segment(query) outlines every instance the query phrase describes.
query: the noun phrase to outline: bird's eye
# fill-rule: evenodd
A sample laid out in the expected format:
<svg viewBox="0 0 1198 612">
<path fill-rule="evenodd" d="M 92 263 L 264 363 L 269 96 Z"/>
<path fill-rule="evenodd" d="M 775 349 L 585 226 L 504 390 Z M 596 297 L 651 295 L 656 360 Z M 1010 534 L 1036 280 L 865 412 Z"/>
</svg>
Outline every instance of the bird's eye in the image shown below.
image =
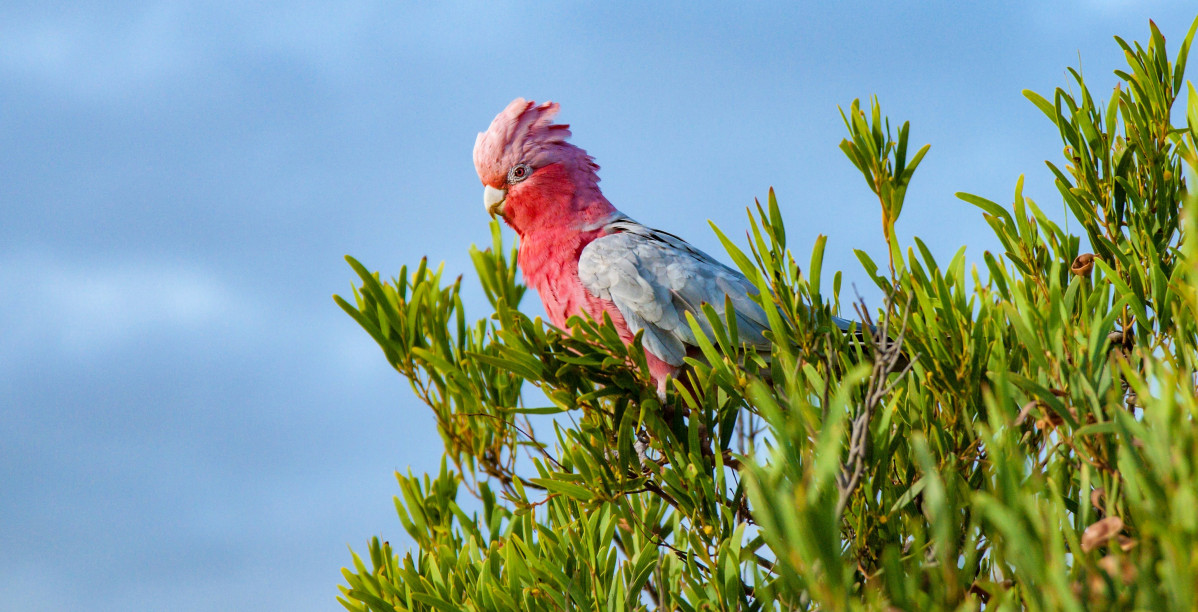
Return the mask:
<svg viewBox="0 0 1198 612">
<path fill-rule="evenodd" d="M 532 170 L 528 165 L 521 163 L 512 167 L 509 171 L 507 179 L 510 184 L 517 183 L 527 178 L 531 174 Z"/>
</svg>

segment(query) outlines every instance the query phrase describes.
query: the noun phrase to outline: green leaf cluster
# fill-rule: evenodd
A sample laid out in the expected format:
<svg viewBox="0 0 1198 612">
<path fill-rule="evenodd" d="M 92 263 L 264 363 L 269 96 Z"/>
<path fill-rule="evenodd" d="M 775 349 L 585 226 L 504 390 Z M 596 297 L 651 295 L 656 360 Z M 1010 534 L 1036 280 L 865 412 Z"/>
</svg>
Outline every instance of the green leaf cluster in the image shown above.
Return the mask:
<svg viewBox="0 0 1198 612">
<path fill-rule="evenodd" d="M 714 228 L 735 263 L 757 287 L 774 348 L 762 354 L 739 342 L 735 316 L 720 317 L 710 306 L 689 321 L 701 341 L 698 353 L 662 400 L 649 376 L 639 338 L 626 345 L 609 322 L 576 318 L 562 331 L 518 311 L 523 292 L 496 224 L 490 249 L 470 251 L 493 313 L 473 322 L 463 313 L 459 278 L 449 282 L 424 262 L 385 281 L 350 257 L 359 285 L 338 304 L 378 342 L 385 357 L 434 413 L 446 452 L 437 475 L 398 474 L 397 514 L 416 548 L 402 552 L 375 538 L 344 572 L 340 601 L 349 610 L 424 610 L 1195 609 L 1198 603 L 1198 198 L 1186 186 L 1198 176 L 1198 95 L 1183 73 L 1198 19 L 1174 56 L 1153 23 L 1147 45 L 1117 40 L 1128 62 L 1108 103 L 1098 104 L 1078 71 L 1069 71 L 1074 83 L 1047 96 L 1025 92 L 1062 136 L 1064 160 L 1048 163 L 1077 236 L 1053 222 L 1017 183 L 1009 206 L 965 192 L 958 197 L 979 209 L 1003 248 L 970 264 L 963 247 L 943 265 L 918 237 L 905 250 L 892 230 L 925 147 L 907 159 L 908 124 L 894 138 L 875 98 L 868 116 L 855 101 L 844 116 L 849 135 L 841 146 L 881 202 L 889 275 L 860 250 L 857 257 L 887 300 L 873 309 L 855 303 L 862 328 L 843 335 L 830 319 L 842 309 L 839 271 L 824 284 L 822 236 L 803 269 L 788 247 L 781 209 L 773 193 L 750 211 L 749 243 L 742 247 Z M 1188 91 L 1183 122 L 1173 124 L 1175 101 Z M 533 395 L 546 397 L 548 405 L 525 405 Z"/>
</svg>

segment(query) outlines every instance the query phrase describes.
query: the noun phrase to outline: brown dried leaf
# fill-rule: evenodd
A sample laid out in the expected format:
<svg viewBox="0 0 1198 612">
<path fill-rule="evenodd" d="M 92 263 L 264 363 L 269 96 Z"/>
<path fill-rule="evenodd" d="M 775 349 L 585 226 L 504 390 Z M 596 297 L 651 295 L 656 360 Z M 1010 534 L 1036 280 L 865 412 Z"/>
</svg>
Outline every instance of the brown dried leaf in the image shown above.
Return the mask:
<svg viewBox="0 0 1198 612">
<path fill-rule="evenodd" d="M 1028 402 L 1023 406 L 1014 422 L 1015 426 L 1021 425 L 1027 418 L 1030 413 L 1037 405 L 1037 401 L 1033 400 Z"/>
<path fill-rule="evenodd" d="M 1053 410 L 1045 403 L 1037 401 L 1043 413 L 1043 417 L 1037 421 L 1037 426 L 1041 429 L 1049 429 L 1059 427 L 1065 423 L 1064 419 L 1060 414 Z M 1072 417 L 1077 421 L 1078 415 L 1077 410 L 1072 406 L 1066 405 L 1066 408 Z"/>
<path fill-rule="evenodd" d="M 976 582 L 975 582 L 970 586 L 969 593 L 977 596 L 983 604 L 989 602 L 991 595 L 989 591 L 982 587 Z"/>
<path fill-rule="evenodd" d="M 1090 494 L 1090 500 L 1093 507 L 1101 514 L 1105 513 L 1105 490 L 1103 487 L 1099 487 L 1092 490 Z"/>
<path fill-rule="evenodd" d="M 1126 557 L 1116 557 L 1111 555 L 1107 555 L 1098 561 L 1098 566 L 1114 579 L 1121 579 L 1124 584 L 1129 584 L 1135 580 L 1138 572 L 1134 564 Z"/>
<path fill-rule="evenodd" d="M 1124 526 L 1124 522 L 1118 516 L 1112 516 L 1100 520 L 1092 524 L 1084 530 L 1081 539 L 1081 545 L 1083 552 L 1089 552 L 1102 545 L 1112 538 L 1122 530 Z"/>
<path fill-rule="evenodd" d="M 1115 538 L 1121 550 L 1125 552 L 1129 551 L 1138 545 L 1138 541 L 1124 534 L 1120 534 Z"/>
</svg>

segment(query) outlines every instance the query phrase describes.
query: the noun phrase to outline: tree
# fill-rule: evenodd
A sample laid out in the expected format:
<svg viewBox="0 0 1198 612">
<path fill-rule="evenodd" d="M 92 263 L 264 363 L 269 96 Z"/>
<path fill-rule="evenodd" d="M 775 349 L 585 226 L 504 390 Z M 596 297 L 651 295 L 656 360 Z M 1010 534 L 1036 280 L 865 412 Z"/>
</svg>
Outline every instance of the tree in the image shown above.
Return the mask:
<svg viewBox="0 0 1198 612">
<path fill-rule="evenodd" d="M 1022 178 L 1008 207 L 969 193 L 957 196 L 980 209 L 1005 250 L 968 267 L 963 248 L 946 264 L 938 263 L 920 239 L 904 249 L 893 232 L 909 181 L 927 147 L 908 158 L 908 124 L 894 136 L 875 99 L 867 113 L 856 100 L 844 114 L 849 137 L 840 145 L 879 198 L 889 257 L 885 270 L 860 251 L 861 265 L 887 298 L 875 311 L 855 302 L 858 317 L 877 326 L 862 338 L 840 334 L 828 317 L 841 309 L 839 272 L 826 284 L 820 238 L 804 271 L 787 246 L 785 227 L 774 195 L 750 211 L 750 243 L 744 249 L 715 229 L 734 262 L 759 287 L 774 343 L 769 356 L 741 347 L 734 319 L 707 312 L 715 337 L 707 338 L 692 318 L 704 354 L 659 402 L 638 343 L 626 348 L 607 321 L 574 319 L 567 331 L 550 328 L 517 310 L 524 292 L 496 225 L 491 249 L 470 251 L 493 314 L 468 323 L 459 295 L 461 277 L 450 282 L 424 261 L 387 282 L 349 257 L 360 282 L 350 300 L 335 299 L 379 344 L 386 358 L 434 413 L 446 450 L 438 475 L 399 474 L 398 519 L 420 549 L 400 555 L 386 542 L 369 542 L 369 566 L 355 553 L 340 600 L 348 610 L 679 609 L 1088 609 L 1093 607 L 1194 610 L 1198 604 L 1198 198 L 1185 187 L 1198 171 L 1198 95 L 1183 73 L 1198 19 L 1172 59 L 1154 23 L 1146 46 L 1117 39 L 1129 62 L 1107 104 L 1097 104 L 1079 72 L 1070 70 L 1074 83 L 1047 96 L 1024 92 L 1061 134 L 1065 160 L 1049 164 L 1064 203 L 1085 236 L 1065 232 L 1022 193 Z M 1171 110 L 1184 84 L 1189 90 L 1184 128 L 1171 124 Z M 547 398 L 544 406 L 524 402 L 530 385 Z M 462 490 L 477 499 L 478 511 L 463 512 Z"/>
</svg>

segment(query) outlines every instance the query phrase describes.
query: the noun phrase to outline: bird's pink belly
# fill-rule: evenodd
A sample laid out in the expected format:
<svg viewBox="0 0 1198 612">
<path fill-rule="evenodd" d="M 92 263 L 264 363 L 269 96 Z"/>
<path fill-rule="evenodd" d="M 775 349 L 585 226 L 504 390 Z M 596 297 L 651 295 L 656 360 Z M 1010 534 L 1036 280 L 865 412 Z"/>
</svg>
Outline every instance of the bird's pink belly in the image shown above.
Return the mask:
<svg viewBox="0 0 1198 612">
<path fill-rule="evenodd" d="M 526 280 L 540 295 L 550 322 L 558 328 L 567 329 L 567 322 L 570 317 L 585 313 L 595 320 L 601 322 L 605 313 L 609 316 L 621 339 L 627 344 L 631 344 L 634 334 L 629 328 L 623 316 L 611 301 L 601 299 L 589 293 L 578 278 L 576 265 L 557 268 L 555 276 L 536 274 L 548 270 L 539 266 L 532 275 L 526 275 Z M 666 377 L 675 373 L 679 369 L 646 351 L 646 360 L 652 378 L 659 386 L 659 391 Z"/>
</svg>

